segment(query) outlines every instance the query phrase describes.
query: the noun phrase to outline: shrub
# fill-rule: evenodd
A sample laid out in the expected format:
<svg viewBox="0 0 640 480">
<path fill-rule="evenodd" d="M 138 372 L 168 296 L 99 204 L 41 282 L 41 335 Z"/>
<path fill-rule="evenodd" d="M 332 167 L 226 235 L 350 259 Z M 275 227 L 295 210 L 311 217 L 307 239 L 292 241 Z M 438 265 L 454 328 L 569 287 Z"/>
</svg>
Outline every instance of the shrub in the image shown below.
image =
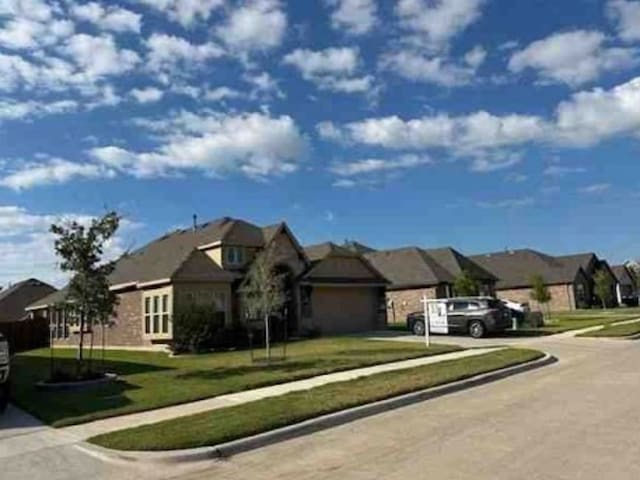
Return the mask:
<svg viewBox="0 0 640 480">
<path fill-rule="evenodd" d="M 181 307 L 174 316 L 173 323 L 173 338 L 170 344 L 171 350 L 175 353 L 198 353 L 210 350 L 216 347 L 216 342 L 220 340 L 224 326 L 225 317 L 224 312 L 214 311 L 211 306 L 192 305 Z"/>
</svg>

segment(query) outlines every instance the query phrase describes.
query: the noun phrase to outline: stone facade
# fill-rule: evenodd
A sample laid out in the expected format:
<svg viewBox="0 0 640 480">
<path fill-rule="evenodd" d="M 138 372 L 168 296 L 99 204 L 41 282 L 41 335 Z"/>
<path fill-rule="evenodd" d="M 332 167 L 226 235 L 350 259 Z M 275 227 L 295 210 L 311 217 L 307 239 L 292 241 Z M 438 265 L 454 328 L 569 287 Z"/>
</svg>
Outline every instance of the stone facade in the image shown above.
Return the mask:
<svg viewBox="0 0 640 480">
<path fill-rule="evenodd" d="M 442 286 L 402 290 L 386 291 L 387 311 L 387 318 L 388 322 L 405 322 L 407 315 L 413 312 L 419 311 L 423 309 L 421 301 L 425 294 L 428 299 L 447 298 L 447 291 L 446 286 Z"/>
</svg>

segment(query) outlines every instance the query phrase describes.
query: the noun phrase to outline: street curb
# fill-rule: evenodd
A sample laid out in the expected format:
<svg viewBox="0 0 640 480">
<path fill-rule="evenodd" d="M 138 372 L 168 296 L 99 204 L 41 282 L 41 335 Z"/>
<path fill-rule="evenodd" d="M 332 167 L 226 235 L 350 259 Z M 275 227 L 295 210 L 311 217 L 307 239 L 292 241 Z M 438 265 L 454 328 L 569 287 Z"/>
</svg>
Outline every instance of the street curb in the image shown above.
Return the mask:
<svg viewBox="0 0 640 480">
<path fill-rule="evenodd" d="M 121 451 L 106 448 L 84 442 L 76 447 L 89 454 L 108 461 L 145 463 L 159 463 L 170 464 L 226 458 L 234 455 L 344 424 L 363 418 L 424 401 L 490 383 L 510 376 L 540 368 L 558 362 L 557 358 L 548 353 L 541 358 L 525 363 L 478 375 L 462 380 L 398 396 L 321 416 L 298 423 L 218 445 L 180 450 L 156 451 Z"/>
</svg>

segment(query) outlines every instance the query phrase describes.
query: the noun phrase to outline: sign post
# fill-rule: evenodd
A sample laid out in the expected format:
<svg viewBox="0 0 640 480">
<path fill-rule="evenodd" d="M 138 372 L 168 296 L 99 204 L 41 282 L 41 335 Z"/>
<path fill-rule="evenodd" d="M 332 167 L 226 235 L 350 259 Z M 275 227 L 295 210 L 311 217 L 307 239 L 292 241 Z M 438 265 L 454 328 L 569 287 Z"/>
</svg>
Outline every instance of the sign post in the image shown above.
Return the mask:
<svg viewBox="0 0 640 480">
<path fill-rule="evenodd" d="M 425 343 L 426 347 L 430 347 L 430 322 L 429 317 L 428 300 L 426 296 L 427 295 L 423 295 L 421 302 L 423 304 L 424 318 L 425 339 Z"/>
</svg>

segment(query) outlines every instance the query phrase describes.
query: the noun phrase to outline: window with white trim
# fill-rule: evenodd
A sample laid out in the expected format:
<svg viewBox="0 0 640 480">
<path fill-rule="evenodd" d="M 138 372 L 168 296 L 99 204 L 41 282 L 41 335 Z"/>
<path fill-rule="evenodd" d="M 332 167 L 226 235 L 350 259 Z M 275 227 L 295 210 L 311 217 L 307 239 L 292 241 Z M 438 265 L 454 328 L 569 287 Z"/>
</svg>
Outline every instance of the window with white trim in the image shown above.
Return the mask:
<svg viewBox="0 0 640 480">
<path fill-rule="evenodd" d="M 170 296 L 167 292 L 160 294 L 153 294 L 145 295 L 143 302 L 144 324 L 144 334 L 147 336 L 166 336 L 170 334 L 171 311 L 170 304 Z"/>
</svg>

